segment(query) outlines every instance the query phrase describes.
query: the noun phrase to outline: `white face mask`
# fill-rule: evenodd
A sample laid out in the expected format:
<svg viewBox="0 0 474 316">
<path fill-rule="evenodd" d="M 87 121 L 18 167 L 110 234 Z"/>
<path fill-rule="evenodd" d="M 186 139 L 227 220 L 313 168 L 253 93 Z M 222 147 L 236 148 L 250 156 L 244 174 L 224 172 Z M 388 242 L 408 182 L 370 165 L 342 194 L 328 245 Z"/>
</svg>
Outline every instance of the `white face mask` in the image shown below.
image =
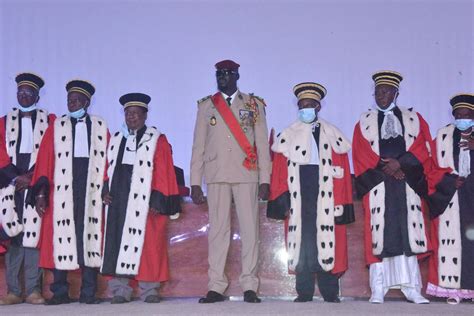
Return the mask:
<svg viewBox="0 0 474 316">
<path fill-rule="evenodd" d="M 314 122 L 317 116 L 316 111 L 314 108 L 303 108 L 298 111 L 298 116 L 299 120 L 303 122 L 308 124 Z"/>
</svg>

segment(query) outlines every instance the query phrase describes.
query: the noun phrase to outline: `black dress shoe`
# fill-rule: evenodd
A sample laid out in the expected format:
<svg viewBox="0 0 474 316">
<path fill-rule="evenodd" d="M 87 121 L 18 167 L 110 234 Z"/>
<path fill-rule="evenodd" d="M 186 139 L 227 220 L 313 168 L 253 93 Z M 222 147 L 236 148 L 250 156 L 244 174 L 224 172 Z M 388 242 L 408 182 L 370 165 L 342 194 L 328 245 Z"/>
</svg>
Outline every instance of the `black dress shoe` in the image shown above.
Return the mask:
<svg viewBox="0 0 474 316">
<path fill-rule="evenodd" d="M 224 295 L 214 291 L 208 291 L 207 296 L 199 299 L 199 303 L 212 303 L 221 302 L 227 299 L 226 298 Z"/>
<path fill-rule="evenodd" d="M 337 297 L 334 298 L 324 299 L 325 302 L 334 303 L 339 303 L 341 302 L 339 298 Z"/>
<path fill-rule="evenodd" d="M 244 292 L 244 301 L 248 303 L 260 303 L 261 301 L 260 297 L 259 299 L 255 291 L 249 290 L 248 290 Z"/>
<path fill-rule="evenodd" d="M 160 303 L 160 301 L 161 301 L 159 296 L 157 295 L 150 295 L 145 298 L 144 302 L 149 303 Z"/>
<path fill-rule="evenodd" d="M 45 301 L 45 305 L 56 305 L 67 304 L 71 303 L 71 299 L 67 296 L 54 296 L 50 299 Z"/>
<path fill-rule="evenodd" d="M 298 295 L 294 300 L 293 302 L 308 302 L 313 301 L 313 297 L 312 296 Z"/>
<path fill-rule="evenodd" d="M 130 302 L 124 297 L 122 296 L 114 296 L 111 301 L 111 304 L 121 304 Z"/>
<path fill-rule="evenodd" d="M 81 298 L 79 299 L 79 303 L 88 304 L 99 304 L 103 301 L 101 299 L 94 297 L 88 297 L 86 298 Z"/>
</svg>

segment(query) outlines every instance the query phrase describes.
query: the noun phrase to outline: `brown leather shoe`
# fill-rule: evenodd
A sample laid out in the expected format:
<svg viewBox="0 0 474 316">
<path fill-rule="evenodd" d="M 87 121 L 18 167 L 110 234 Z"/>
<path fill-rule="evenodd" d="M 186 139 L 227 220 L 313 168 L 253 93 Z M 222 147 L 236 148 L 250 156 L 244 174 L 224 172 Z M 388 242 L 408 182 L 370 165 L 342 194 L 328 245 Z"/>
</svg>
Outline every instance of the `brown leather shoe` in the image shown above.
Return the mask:
<svg viewBox="0 0 474 316">
<path fill-rule="evenodd" d="M 0 300 L 0 305 L 8 305 L 19 304 L 23 302 L 22 298 L 12 293 L 8 293 L 7 296 Z"/>
<path fill-rule="evenodd" d="M 45 300 L 40 293 L 36 292 L 32 292 L 25 300 L 25 302 L 29 304 L 35 304 L 33 305 L 44 304 L 45 302 Z"/>
</svg>

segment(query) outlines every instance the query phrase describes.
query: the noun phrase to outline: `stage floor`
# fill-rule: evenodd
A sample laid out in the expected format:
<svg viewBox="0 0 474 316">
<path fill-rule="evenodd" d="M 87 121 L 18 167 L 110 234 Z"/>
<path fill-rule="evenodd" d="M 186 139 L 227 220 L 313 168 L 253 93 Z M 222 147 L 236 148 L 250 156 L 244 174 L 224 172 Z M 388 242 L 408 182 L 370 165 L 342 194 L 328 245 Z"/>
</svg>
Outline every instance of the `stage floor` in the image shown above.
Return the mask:
<svg viewBox="0 0 474 316">
<path fill-rule="evenodd" d="M 108 301 L 98 305 L 85 305 L 76 303 L 58 306 L 37 306 L 24 304 L 13 306 L 0 307 L 2 315 L 66 315 L 70 316 L 77 315 L 185 315 L 314 315 L 404 315 L 472 315 L 474 303 L 464 303 L 454 306 L 439 302 L 435 302 L 425 305 L 416 305 L 401 301 L 388 301 L 383 304 L 374 305 L 366 301 L 352 300 L 344 301 L 340 304 L 326 303 L 316 301 L 305 303 L 295 303 L 283 300 L 265 299 L 261 304 L 250 304 L 239 301 L 230 301 L 212 304 L 197 304 L 197 298 L 177 298 L 173 299 L 167 299 L 158 304 L 148 304 L 137 301 L 128 304 L 112 305 Z"/>
</svg>

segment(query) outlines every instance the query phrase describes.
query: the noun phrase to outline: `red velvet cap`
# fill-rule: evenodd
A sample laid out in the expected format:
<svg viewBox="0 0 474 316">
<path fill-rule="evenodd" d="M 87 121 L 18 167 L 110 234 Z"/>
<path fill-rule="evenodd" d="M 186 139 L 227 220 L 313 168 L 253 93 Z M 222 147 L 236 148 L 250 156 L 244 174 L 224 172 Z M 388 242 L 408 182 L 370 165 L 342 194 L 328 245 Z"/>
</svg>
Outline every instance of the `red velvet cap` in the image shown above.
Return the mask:
<svg viewBox="0 0 474 316">
<path fill-rule="evenodd" d="M 215 64 L 216 69 L 219 70 L 224 70 L 222 69 L 231 70 L 239 70 L 237 69 L 241 66 L 235 62 L 231 60 L 224 60 Z"/>
</svg>

